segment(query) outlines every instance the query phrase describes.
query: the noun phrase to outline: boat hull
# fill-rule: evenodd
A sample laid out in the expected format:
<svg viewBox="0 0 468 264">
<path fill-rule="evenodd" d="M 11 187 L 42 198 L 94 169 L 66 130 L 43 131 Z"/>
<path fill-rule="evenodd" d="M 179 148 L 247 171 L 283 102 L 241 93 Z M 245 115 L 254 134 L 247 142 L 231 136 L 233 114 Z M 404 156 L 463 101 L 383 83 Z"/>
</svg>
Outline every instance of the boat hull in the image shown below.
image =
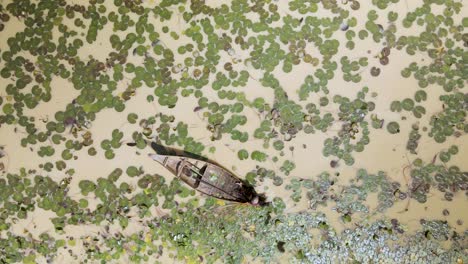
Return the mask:
<svg viewBox="0 0 468 264">
<path fill-rule="evenodd" d="M 257 196 L 255 190 L 233 174 L 225 169 L 219 166 L 209 162 L 196 159 L 178 156 L 151 154 L 150 156 L 153 160 L 157 161 L 177 177 L 196 190 L 207 195 L 221 199 L 243 203 L 251 203 Z"/>
</svg>

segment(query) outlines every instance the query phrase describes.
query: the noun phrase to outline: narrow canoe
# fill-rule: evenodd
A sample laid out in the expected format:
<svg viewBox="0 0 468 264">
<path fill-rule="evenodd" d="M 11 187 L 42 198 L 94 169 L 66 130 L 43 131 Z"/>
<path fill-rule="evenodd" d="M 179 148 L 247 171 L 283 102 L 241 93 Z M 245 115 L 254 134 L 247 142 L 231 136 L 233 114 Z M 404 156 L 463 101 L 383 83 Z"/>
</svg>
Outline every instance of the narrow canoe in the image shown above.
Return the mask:
<svg viewBox="0 0 468 264">
<path fill-rule="evenodd" d="M 201 160 L 179 156 L 153 154 L 149 154 L 150 157 L 161 164 L 177 177 L 196 190 L 207 195 L 226 200 L 244 203 L 258 204 L 259 198 L 253 187 L 248 185 L 227 170 L 219 166 L 209 162 Z"/>
</svg>

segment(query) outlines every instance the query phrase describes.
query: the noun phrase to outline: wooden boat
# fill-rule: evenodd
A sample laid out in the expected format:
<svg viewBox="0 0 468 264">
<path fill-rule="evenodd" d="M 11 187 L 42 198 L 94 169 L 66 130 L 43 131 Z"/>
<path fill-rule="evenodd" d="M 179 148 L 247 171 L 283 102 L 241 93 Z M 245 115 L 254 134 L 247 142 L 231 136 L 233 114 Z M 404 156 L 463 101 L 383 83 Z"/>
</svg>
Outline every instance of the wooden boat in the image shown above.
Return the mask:
<svg viewBox="0 0 468 264">
<path fill-rule="evenodd" d="M 177 177 L 196 190 L 207 195 L 221 199 L 243 203 L 249 203 L 253 205 L 264 205 L 264 199 L 255 192 L 254 188 L 243 181 L 230 172 L 220 166 L 205 160 L 174 155 L 148 154 L 152 159 L 160 163 Z M 157 150 L 152 142 L 152 148 Z"/>
</svg>

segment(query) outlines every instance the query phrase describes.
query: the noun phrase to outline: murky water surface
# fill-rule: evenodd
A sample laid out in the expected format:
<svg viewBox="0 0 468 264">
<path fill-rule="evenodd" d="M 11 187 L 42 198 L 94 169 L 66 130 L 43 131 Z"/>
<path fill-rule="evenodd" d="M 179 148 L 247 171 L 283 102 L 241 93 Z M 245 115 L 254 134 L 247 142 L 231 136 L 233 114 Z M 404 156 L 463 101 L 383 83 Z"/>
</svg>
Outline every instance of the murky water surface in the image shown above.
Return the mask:
<svg viewBox="0 0 468 264">
<path fill-rule="evenodd" d="M 36 263 L 220 262 L 249 263 L 265 262 L 356 263 L 467 263 L 468 212 L 467 121 L 468 9 L 463 1 L 346 1 L 121 1 L 27 1 L 0 1 L 0 67 L 2 79 L 0 87 L 0 262 Z M 155 152 L 145 144 L 150 141 L 203 156 L 222 165 L 266 197 L 269 204 L 263 207 L 216 200 L 191 189 L 147 155 Z"/>
</svg>

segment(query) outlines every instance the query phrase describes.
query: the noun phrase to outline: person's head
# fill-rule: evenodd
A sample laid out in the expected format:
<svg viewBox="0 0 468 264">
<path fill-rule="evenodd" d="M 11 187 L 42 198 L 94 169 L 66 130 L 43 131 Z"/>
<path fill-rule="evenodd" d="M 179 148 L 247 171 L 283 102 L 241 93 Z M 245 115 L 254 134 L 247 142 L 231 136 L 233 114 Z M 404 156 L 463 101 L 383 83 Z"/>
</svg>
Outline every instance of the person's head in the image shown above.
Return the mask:
<svg viewBox="0 0 468 264">
<path fill-rule="evenodd" d="M 250 200 L 250 204 L 255 205 L 253 206 L 258 206 L 260 201 L 260 197 L 258 195 L 254 195 L 254 197 Z"/>
<path fill-rule="evenodd" d="M 265 196 L 257 194 L 256 194 L 251 198 L 253 199 L 250 199 L 249 203 L 254 206 L 264 206 L 270 204 L 264 200 L 266 200 Z"/>
</svg>

